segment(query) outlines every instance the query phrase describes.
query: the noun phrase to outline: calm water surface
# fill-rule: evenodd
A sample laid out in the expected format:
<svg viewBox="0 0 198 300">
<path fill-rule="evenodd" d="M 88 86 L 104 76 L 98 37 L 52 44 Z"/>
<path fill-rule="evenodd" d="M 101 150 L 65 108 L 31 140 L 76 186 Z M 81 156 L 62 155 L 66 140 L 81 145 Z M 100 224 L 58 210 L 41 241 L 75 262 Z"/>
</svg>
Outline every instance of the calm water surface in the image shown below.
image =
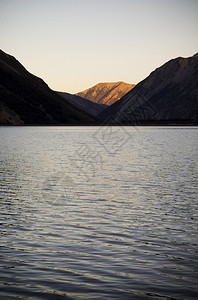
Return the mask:
<svg viewBox="0 0 198 300">
<path fill-rule="evenodd" d="M 113 127 L 0 127 L 0 134 L 0 299 L 198 299 L 198 240 L 197 236 L 198 222 L 197 208 L 198 204 L 198 128 Z"/>
</svg>

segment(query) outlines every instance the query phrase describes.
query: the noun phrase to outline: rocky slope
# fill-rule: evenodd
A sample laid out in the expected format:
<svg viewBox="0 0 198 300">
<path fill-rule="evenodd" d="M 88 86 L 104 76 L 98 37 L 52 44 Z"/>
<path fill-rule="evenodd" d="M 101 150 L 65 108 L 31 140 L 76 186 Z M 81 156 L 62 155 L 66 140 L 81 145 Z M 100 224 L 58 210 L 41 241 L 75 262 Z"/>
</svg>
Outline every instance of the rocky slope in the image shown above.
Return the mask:
<svg viewBox="0 0 198 300">
<path fill-rule="evenodd" d="M 48 124 L 68 125 L 77 124 L 75 125 L 94 124 L 97 122 L 95 118 L 77 108 L 51 90 L 43 80 L 33 75 L 26 70 L 14 57 L 7 54 L 0 50 L 0 124 L 20 125 L 25 124 L 43 124 L 50 125 Z"/>
<path fill-rule="evenodd" d="M 76 95 L 89 100 L 96 103 L 100 104 L 111 105 L 121 98 L 123 96 L 135 86 L 134 84 L 130 84 L 123 82 L 112 82 L 108 83 L 99 83 L 96 85 L 84 91 L 77 93 Z"/>
<path fill-rule="evenodd" d="M 107 122 L 122 124 L 140 123 L 149 122 L 174 122 L 178 123 L 183 122 L 198 123 L 198 54 L 191 57 L 187 58 L 179 57 L 171 60 L 155 70 L 144 80 L 137 85 L 129 92 L 117 102 L 100 114 L 99 117 Z"/>
<path fill-rule="evenodd" d="M 104 104 L 98 104 L 84 98 L 78 97 L 80 96 L 73 95 L 63 92 L 57 92 L 58 94 L 59 95 L 82 110 L 94 116 L 96 116 L 107 108 L 108 106 Z"/>
</svg>

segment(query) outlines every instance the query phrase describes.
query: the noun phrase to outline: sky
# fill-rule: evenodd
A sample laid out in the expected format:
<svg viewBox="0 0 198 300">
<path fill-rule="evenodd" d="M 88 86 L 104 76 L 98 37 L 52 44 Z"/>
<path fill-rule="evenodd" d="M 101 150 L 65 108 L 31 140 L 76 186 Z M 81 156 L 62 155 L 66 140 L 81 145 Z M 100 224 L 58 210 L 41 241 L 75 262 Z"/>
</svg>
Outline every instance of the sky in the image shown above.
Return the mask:
<svg viewBox="0 0 198 300">
<path fill-rule="evenodd" d="M 198 0 L 0 0 L 0 48 L 5 52 L 16 57 L 25 67 L 28 71 L 43 79 L 53 90 L 74 93 L 84 90 L 100 82 L 106 82 L 123 81 L 136 84 L 145 78 L 155 69 L 171 59 L 179 56 L 188 57 L 198 52 Z"/>
</svg>

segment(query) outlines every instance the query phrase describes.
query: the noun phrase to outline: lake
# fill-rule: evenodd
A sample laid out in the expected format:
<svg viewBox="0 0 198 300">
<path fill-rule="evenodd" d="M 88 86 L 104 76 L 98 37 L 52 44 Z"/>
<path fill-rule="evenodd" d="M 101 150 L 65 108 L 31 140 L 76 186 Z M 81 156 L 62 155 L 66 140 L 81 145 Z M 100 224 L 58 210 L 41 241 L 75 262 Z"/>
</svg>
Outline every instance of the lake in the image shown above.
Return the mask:
<svg viewBox="0 0 198 300">
<path fill-rule="evenodd" d="M 198 299 L 198 127 L 121 127 L 0 127 L 0 231 L 1 235 L 0 246 L 0 299 L 156 299 Z"/>
</svg>

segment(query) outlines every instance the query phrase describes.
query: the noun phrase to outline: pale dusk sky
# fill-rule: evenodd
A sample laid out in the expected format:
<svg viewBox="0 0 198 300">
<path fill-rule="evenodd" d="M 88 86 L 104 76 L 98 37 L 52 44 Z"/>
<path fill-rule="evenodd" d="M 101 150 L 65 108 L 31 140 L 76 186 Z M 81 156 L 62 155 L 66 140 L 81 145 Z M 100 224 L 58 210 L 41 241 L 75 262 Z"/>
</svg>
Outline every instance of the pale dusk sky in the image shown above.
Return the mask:
<svg viewBox="0 0 198 300">
<path fill-rule="evenodd" d="M 54 90 L 72 93 L 78 92 L 88 88 L 100 82 L 123 81 L 130 83 L 137 83 L 149 75 L 153 70 L 172 58 L 180 56 L 186 57 L 194 55 L 198 50 L 198 0 L 55 0 L 0 0 L 0 48 L 7 53 L 16 57 L 25 67 L 28 71 L 41 78 Z"/>
</svg>

